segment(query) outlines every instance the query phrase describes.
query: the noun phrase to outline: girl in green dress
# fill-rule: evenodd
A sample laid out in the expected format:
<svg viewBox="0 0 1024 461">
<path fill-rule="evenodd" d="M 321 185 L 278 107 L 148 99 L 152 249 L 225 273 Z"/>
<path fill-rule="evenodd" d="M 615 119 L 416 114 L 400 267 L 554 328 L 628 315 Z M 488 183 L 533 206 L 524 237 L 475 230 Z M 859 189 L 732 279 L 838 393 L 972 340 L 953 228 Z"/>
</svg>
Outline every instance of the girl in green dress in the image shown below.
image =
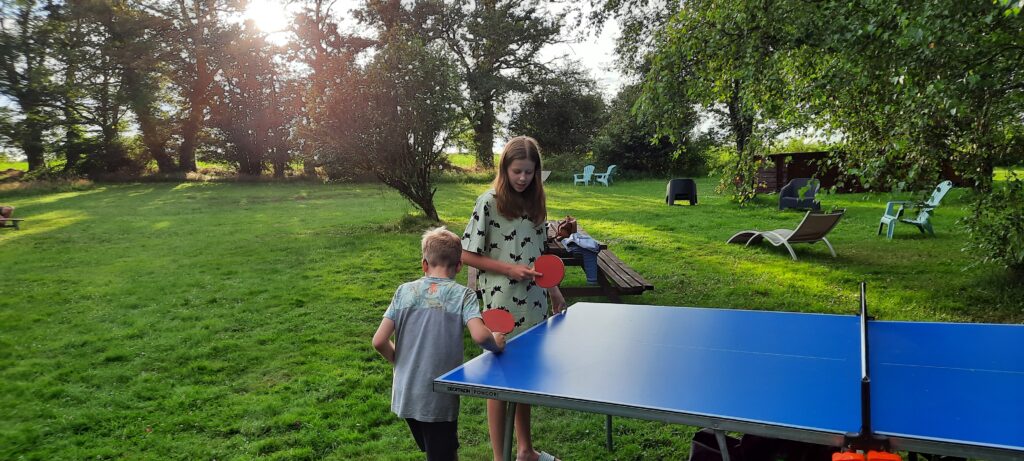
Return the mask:
<svg viewBox="0 0 1024 461">
<path fill-rule="evenodd" d="M 532 138 L 521 136 L 510 140 L 504 147 L 493 187 L 479 197 L 462 239 L 462 262 L 479 270 L 477 289 L 483 300 L 483 309 L 502 309 L 511 312 L 516 321 L 516 328 L 509 336 L 514 336 L 564 309 L 566 301 L 557 287 L 545 289 L 536 285 L 533 278 L 541 274 L 531 267 L 544 248 L 546 236 L 546 200 L 540 176 L 541 162 L 539 144 Z M 515 416 L 515 430 L 518 443 L 517 459 L 523 461 L 554 460 L 550 454 L 536 451 L 532 445 L 530 430 L 530 405 L 519 404 Z M 489 429 L 495 461 L 503 461 L 502 446 L 506 406 L 504 402 L 490 399 L 487 404 Z M 552 301 L 549 315 L 548 295 Z"/>
</svg>

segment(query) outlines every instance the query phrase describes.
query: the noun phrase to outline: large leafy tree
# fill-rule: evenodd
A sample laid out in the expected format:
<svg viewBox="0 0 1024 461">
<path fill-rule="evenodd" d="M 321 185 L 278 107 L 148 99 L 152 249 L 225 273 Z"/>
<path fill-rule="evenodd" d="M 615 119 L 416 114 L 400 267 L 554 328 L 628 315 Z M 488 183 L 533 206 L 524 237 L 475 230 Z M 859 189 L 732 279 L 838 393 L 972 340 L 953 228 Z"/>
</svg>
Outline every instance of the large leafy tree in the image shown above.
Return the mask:
<svg viewBox="0 0 1024 461">
<path fill-rule="evenodd" d="M 561 68 L 539 83 L 529 94 L 512 115 L 509 126 L 510 132 L 534 137 L 548 154 L 556 154 L 584 155 L 590 149 L 592 140 L 607 118 L 606 107 L 595 81 L 591 78 L 578 65 Z"/>
<path fill-rule="evenodd" d="M 905 188 L 935 184 L 943 163 L 952 163 L 958 173 L 983 190 L 990 187 L 993 163 L 1014 148 L 1013 138 L 1021 124 L 1024 105 L 1024 75 L 1019 64 L 1024 61 L 1024 22 L 1011 2 L 959 2 L 952 0 L 928 0 L 916 2 L 829 2 L 806 30 L 810 39 L 799 55 L 802 75 L 792 74 L 803 82 L 796 88 L 807 109 L 817 114 L 818 124 L 844 134 L 850 153 L 862 159 L 861 175 L 870 183 Z"/>
<path fill-rule="evenodd" d="M 126 103 L 134 115 L 145 151 L 148 157 L 154 160 L 160 173 L 167 174 L 177 172 L 178 166 L 172 154 L 171 140 L 174 128 L 170 109 L 171 105 L 165 81 L 170 72 L 168 66 L 169 50 L 164 38 L 173 28 L 165 18 L 153 14 L 130 0 L 106 0 L 112 20 L 107 24 L 113 43 L 113 58 L 121 68 Z"/>
<path fill-rule="evenodd" d="M 537 58 L 541 48 L 558 40 L 563 15 L 548 12 L 535 0 L 522 1 L 512 0 L 455 0 L 446 6 L 444 15 L 437 22 L 435 31 L 441 35 L 456 58 L 467 97 L 462 107 L 463 115 L 469 120 L 474 134 L 473 139 L 478 164 L 488 168 L 493 167 L 493 145 L 499 107 L 510 93 L 528 89 L 532 78 L 541 74 L 542 67 Z"/>
<path fill-rule="evenodd" d="M 1024 222 L 1021 217 L 1022 180 L 1011 175 L 1006 184 L 994 187 L 992 166 L 1001 159 L 1013 159 L 1019 146 L 1024 118 L 1024 74 L 1019 63 L 1024 62 L 1024 22 L 1019 1 L 961 2 L 950 0 L 927 0 L 916 2 L 829 2 L 822 11 L 830 20 L 818 20 L 808 35 L 813 38 L 799 55 L 807 72 L 799 92 L 808 109 L 820 114 L 818 121 L 844 134 L 850 154 L 859 160 L 862 182 L 901 189 L 933 186 L 938 179 L 947 179 L 942 164 L 952 165 L 954 171 L 981 192 L 966 223 L 971 239 L 968 247 L 984 262 L 997 262 L 1024 274 Z"/>
<path fill-rule="evenodd" d="M 680 160 L 680 164 L 692 170 L 700 165 L 698 160 L 686 157 L 688 153 L 679 151 L 676 144 L 671 141 L 668 136 L 658 135 L 655 125 L 648 120 L 634 115 L 633 108 L 640 94 L 640 87 L 636 85 L 628 85 L 620 90 L 609 106 L 607 123 L 601 127 L 593 142 L 593 154 L 600 163 L 617 165 L 624 170 L 640 171 L 663 174 L 673 169 L 674 160 Z M 696 111 L 691 109 L 690 120 L 696 121 Z"/>
<path fill-rule="evenodd" d="M 718 2 L 711 0 L 691 0 L 684 3 L 680 10 L 656 37 L 655 50 L 650 57 L 650 68 L 644 79 L 643 93 L 637 104 L 638 114 L 655 122 L 659 132 L 676 142 L 686 139 L 693 127 L 694 113 L 690 108 L 697 103 L 704 111 L 718 116 L 735 146 L 734 161 L 727 167 L 721 187 L 733 191 L 734 198 L 742 202 L 755 196 L 756 159 L 776 135 L 789 128 L 784 122 L 790 119 L 786 112 L 792 107 L 786 105 L 789 83 L 783 71 L 789 61 L 784 52 L 792 41 L 792 28 L 807 12 L 794 2 L 783 0 L 753 0 L 730 2 Z"/>
<path fill-rule="evenodd" d="M 180 111 L 176 118 L 180 121 L 177 131 L 178 141 L 178 168 L 184 171 L 196 171 L 196 150 L 199 144 L 201 131 L 207 126 L 210 103 L 215 94 L 215 81 L 224 66 L 222 51 L 238 32 L 237 27 L 226 20 L 229 16 L 238 14 L 243 3 L 233 0 L 156 0 L 145 4 L 146 11 L 165 22 L 166 28 L 163 37 L 169 48 L 167 55 L 169 78 L 177 91 Z"/>
<path fill-rule="evenodd" d="M 53 73 L 54 90 L 58 95 L 55 105 L 61 116 L 58 124 L 64 133 L 64 141 L 59 147 L 66 159 L 65 171 L 94 174 L 119 171 L 139 166 L 139 160 L 155 159 L 160 171 L 165 173 L 175 171 L 175 164 L 166 147 L 170 134 L 170 126 L 159 105 L 166 102 L 160 77 L 165 70 L 161 43 L 157 38 L 163 24 L 137 6 L 122 0 L 82 0 L 65 4 L 53 13 L 58 25 L 53 41 L 52 58 L 47 61 Z M 136 158 L 129 151 L 124 135 L 133 120 L 136 124 L 146 153 Z M 129 111 L 136 117 L 131 121 Z"/>
<path fill-rule="evenodd" d="M 370 174 L 405 197 L 434 221 L 440 220 L 433 199 L 436 190 L 432 183 L 432 176 L 441 162 L 444 149 L 455 132 L 458 120 L 458 98 L 457 72 L 441 42 L 424 40 L 422 10 L 402 8 L 401 2 L 368 2 L 363 18 L 378 29 L 378 38 L 372 60 L 364 69 L 345 73 L 342 82 L 344 90 L 326 94 L 325 109 L 316 119 L 314 135 L 326 167 L 331 170 Z"/>
<path fill-rule="evenodd" d="M 21 117 L 17 120 L 9 122 L 8 128 L 15 145 L 23 151 L 27 158 L 29 169 L 34 170 L 45 166 L 45 134 L 54 125 L 53 110 L 58 96 L 54 88 L 53 73 L 48 61 L 52 56 L 52 48 L 55 32 L 61 26 L 54 16 L 62 6 L 52 0 L 43 2 L 32 0 L 3 0 L 0 4 L 0 74 L 0 93 L 14 102 Z"/>
<path fill-rule="evenodd" d="M 345 98 L 351 89 L 346 86 L 353 74 L 361 71 L 355 59 L 365 50 L 373 45 L 373 41 L 347 33 L 341 29 L 332 12 L 333 3 L 326 0 L 310 0 L 301 6 L 295 17 L 291 30 L 294 38 L 290 43 L 287 55 L 289 61 L 306 70 L 295 91 L 302 97 L 295 97 L 293 110 L 296 115 L 293 143 L 298 158 L 302 161 L 304 173 L 311 176 L 316 174 L 316 167 L 323 164 L 326 158 L 331 157 L 330 144 L 316 142 L 315 134 L 318 124 L 331 117 L 331 101 Z"/>
<path fill-rule="evenodd" d="M 89 0 L 72 3 L 68 17 L 70 23 L 65 32 L 60 54 L 63 67 L 63 89 L 68 169 L 93 175 L 134 170 L 137 164 L 131 156 L 123 135 L 128 125 L 129 97 L 126 70 L 131 64 L 126 48 L 132 46 L 132 34 L 125 34 L 125 27 L 130 21 L 118 4 L 104 0 Z M 87 151 L 78 160 L 72 139 L 81 125 L 84 129 Z"/>
<path fill-rule="evenodd" d="M 641 112 L 653 116 L 665 134 L 679 133 L 673 111 L 695 100 L 711 111 L 720 111 L 734 141 L 737 156 L 725 183 L 737 186 L 740 199 L 752 193 L 752 161 L 782 130 L 810 125 L 843 139 L 850 162 L 867 185 L 893 185 L 901 189 L 935 182 L 945 162 L 984 189 L 990 180 L 993 160 L 1008 155 L 1013 143 L 1007 142 L 1021 122 L 1021 23 L 1012 2 L 965 3 L 948 0 L 929 0 L 910 4 L 869 1 L 850 2 L 828 1 L 811 10 L 802 2 L 787 0 L 748 0 L 732 2 L 689 0 L 658 37 L 640 104 Z"/>
<path fill-rule="evenodd" d="M 743 166 L 762 146 L 774 140 L 774 130 L 811 125 L 843 140 L 851 171 L 867 185 L 902 189 L 933 185 L 942 176 L 944 163 L 981 191 L 992 185 L 992 165 L 1001 158 L 1013 158 L 1024 111 L 1024 77 L 1018 64 L 1024 60 L 1024 38 L 1019 1 L 957 2 L 952 0 L 821 2 L 812 10 L 796 0 L 746 0 L 731 2 L 689 0 L 660 37 L 640 106 L 648 114 L 662 115 L 663 130 L 673 122 L 671 110 L 686 102 L 673 99 L 684 93 L 710 107 L 723 107 L 736 144 L 737 164 L 727 182 L 745 183 L 752 169 Z M 1014 212 L 998 211 L 991 201 L 980 200 L 975 207 L 975 223 L 988 222 L 996 225 L 973 225 L 974 234 L 994 236 L 976 246 L 992 249 L 991 242 L 1024 234 Z"/>
<path fill-rule="evenodd" d="M 288 129 L 292 117 L 288 108 L 293 106 L 285 102 L 291 98 L 290 89 L 275 59 L 279 52 L 266 41 L 266 37 L 250 20 L 223 51 L 225 66 L 211 105 L 212 123 L 223 135 L 226 141 L 223 159 L 237 166 L 239 174 L 259 176 L 268 162 L 274 166 L 274 177 L 283 177 L 289 158 Z"/>
</svg>

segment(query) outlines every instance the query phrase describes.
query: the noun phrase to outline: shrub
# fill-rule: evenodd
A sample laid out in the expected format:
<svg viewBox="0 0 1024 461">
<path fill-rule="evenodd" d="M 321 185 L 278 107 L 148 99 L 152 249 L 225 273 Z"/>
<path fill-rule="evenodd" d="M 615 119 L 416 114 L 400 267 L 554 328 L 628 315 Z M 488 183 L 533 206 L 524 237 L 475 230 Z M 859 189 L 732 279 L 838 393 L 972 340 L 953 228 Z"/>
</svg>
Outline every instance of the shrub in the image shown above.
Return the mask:
<svg viewBox="0 0 1024 461">
<path fill-rule="evenodd" d="M 574 174 L 581 173 L 585 165 L 589 164 L 593 164 L 599 168 L 593 155 L 547 155 L 546 152 L 542 160 L 543 164 L 543 169 L 552 171 L 552 176 L 549 181 L 555 180 L 559 181 L 564 180 L 571 180 Z"/>
<path fill-rule="evenodd" d="M 965 249 L 978 255 L 981 263 L 993 263 L 1002 265 L 1019 275 L 1024 275 L 1024 200 L 1024 180 L 1011 173 L 1002 187 L 997 183 L 991 192 L 980 196 L 971 215 L 964 219 L 971 240 Z"/>
<path fill-rule="evenodd" d="M 731 199 L 737 203 L 744 204 L 756 197 L 757 180 L 756 175 L 763 162 L 761 158 L 753 158 L 749 156 L 738 156 L 734 147 L 728 146 L 720 146 L 708 150 L 709 161 L 713 173 L 721 177 L 719 184 L 716 188 L 717 192 L 730 195 Z"/>
</svg>

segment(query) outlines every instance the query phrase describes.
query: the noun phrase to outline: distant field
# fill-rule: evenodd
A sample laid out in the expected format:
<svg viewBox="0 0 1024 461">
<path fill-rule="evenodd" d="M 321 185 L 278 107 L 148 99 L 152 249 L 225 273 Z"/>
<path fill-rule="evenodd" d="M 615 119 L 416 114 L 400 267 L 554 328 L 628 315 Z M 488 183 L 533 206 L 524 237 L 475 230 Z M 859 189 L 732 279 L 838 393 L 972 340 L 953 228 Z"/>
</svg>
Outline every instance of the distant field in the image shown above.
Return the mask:
<svg viewBox="0 0 1024 461">
<path fill-rule="evenodd" d="M 1007 179 L 1013 174 L 1019 179 L 1024 179 L 1024 165 L 1019 165 L 1014 167 L 1002 168 L 996 168 L 994 172 L 994 179 L 998 181 Z"/>
<path fill-rule="evenodd" d="M 0 161 L 0 171 L 11 169 L 15 169 L 24 171 L 28 171 L 28 162 L 4 162 Z"/>
<path fill-rule="evenodd" d="M 465 169 L 472 169 L 476 168 L 476 158 L 474 154 L 447 154 L 446 157 L 453 165 Z M 500 161 L 500 155 L 495 155 L 495 165 Z"/>
</svg>

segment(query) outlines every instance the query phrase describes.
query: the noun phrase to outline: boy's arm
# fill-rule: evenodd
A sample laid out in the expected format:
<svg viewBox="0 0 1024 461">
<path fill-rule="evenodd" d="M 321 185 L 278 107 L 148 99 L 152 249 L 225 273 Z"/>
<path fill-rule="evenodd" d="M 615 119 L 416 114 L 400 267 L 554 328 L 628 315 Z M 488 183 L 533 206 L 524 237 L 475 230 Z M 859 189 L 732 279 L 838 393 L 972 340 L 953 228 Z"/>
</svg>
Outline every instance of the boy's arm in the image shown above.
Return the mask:
<svg viewBox="0 0 1024 461">
<path fill-rule="evenodd" d="M 505 335 L 501 333 L 493 332 L 485 325 L 481 318 L 477 317 L 469 320 L 467 326 L 474 341 L 484 349 L 495 353 L 499 353 L 503 351 L 505 344 Z"/>
<path fill-rule="evenodd" d="M 395 362 L 395 345 L 390 339 L 395 330 L 395 325 L 394 321 L 388 318 L 383 318 L 378 328 L 373 337 L 372 342 L 373 347 L 386 359 L 393 365 Z"/>
</svg>

